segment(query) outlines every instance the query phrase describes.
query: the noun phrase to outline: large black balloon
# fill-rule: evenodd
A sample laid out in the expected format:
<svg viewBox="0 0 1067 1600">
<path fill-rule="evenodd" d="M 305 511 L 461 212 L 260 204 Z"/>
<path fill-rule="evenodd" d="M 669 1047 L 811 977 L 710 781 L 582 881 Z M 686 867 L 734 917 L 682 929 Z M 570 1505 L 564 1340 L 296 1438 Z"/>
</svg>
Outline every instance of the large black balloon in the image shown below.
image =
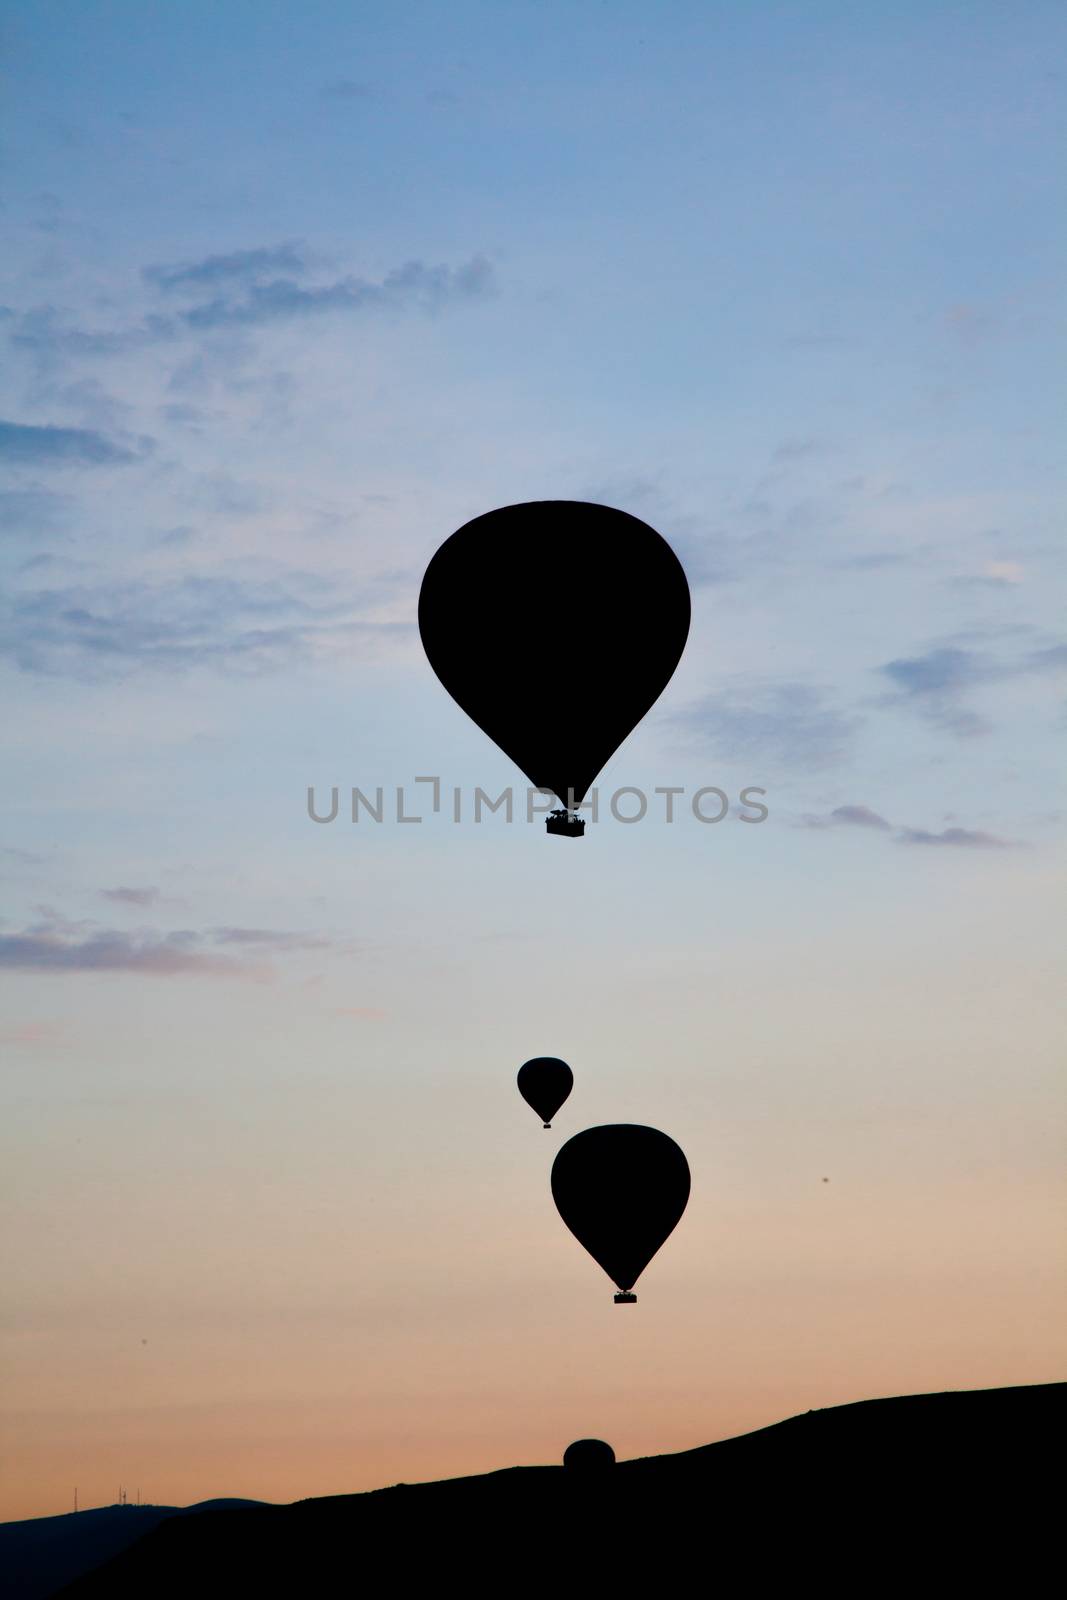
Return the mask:
<svg viewBox="0 0 1067 1600">
<path fill-rule="evenodd" d="M 422 642 L 433 670 L 459 705 L 538 787 L 556 794 L 565 807 L 579 804 L 603 766 L 667 686 L 683 651 L 691 622 L 690 592 L 683 568 L 666 541 L 644 522 L 623 511 L 587 502 L 542 501 L 503 507 L 473 519 L 448 538 L 431 559 L 423 579 L 418 612 Z"/>
<path fill-rule="evenodd" d="M 549 1128 L 553 1117 L 568 1097 L 573 1085 L 573 1075 L 569 1066 L 559 1058 L 541 1057 L 529 1060 L 520 1068 L 517 1079 L 520 1094 L 542 1120 L 545 1128 Z"/>
<path fill-rule="evenodd" d="M 593 1127 L 573 1136 L 558 1152 L 551 1173 L 551 1192 L 564 1223 L 626 1296 L 638 1278 L 682 1217 L 690 1192 L 690 1170 L 683 1151 L 666 1134 L 646 1126 L 625 1124 Z"/>
</svg>

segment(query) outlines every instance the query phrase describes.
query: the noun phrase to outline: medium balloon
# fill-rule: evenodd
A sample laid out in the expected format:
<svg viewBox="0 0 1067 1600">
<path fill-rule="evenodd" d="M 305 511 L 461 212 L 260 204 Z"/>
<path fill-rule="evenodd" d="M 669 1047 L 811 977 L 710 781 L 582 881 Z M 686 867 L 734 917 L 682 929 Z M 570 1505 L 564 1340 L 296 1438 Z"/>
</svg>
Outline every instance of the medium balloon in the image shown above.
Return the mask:
<svg viewBox="0 0 1067 1600">
<path fill-rule="evenodd" d="M 691 1179 L 687 1159 L 678 1145 L 664 1133 L 646 1126 L 623 1124 L 589 1128 L 571 1138 L 558 1152 L 550 1175 L 553 1199 L 565 1224 L 618 1288 L 616 1304 L 636 1302 L 633 1285 L 680 1220 L 689 1198 Z"/>
<path fill-rule="evenodd" d="M 558 797 L 562 808 L 547 819 L 549 831 L 575 837 L 585 830 L 576 810 L 603 766 L 665 689 L 683 652 L 691 621 L 690 593 L 683 567 L 665 539 L 643 521 L 621 510 L 587 502 L 541 501 L 502 507 L 467 522 L 438 548 L 424 575 L 417 611 L 422 642 L 433 671 L 459 705 L 526 775 L 533 787 Z"/>
<path fill-rule="evenodd" d="M 569 1096 L 573 1085 L 573 1075 L 569 1066 L 559 1058 L 541 1057 L 529 1060 L 520 1068 L 517 1078 L 519 1092 L 530 1107 L 542 1118 L 544 1128 L 551 1128 L 551 1120 Z"/>
</svg>

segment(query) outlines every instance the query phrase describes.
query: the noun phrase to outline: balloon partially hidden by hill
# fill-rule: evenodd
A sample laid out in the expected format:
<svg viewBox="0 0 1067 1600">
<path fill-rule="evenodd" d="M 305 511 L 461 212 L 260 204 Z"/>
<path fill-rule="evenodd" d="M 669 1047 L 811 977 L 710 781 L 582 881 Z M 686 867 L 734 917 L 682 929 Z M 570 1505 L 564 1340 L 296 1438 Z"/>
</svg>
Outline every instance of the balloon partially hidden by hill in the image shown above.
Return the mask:
<svg viewBox="0 0 1067 1600">
<path fill-rule="evenodd" d="M 994 1562 L 1010 1570 L 1013 1594 L 1029 1593 L 1027 1575 L 1041 1557 L 1052 1557 L 1058 1522 L 1045 1461 L 1067 1418 L 1067 1383 L 877 1400 L 812 1412 L 750 1434 L 682 1453 L 618 1463 L 609 1471 L 585 1473 L 558 1467 L 514 1468 L 475 1477 L 168 1520 L 113 1561 L 62 1591 L 73 1600 L 140 1600 L 219 1594 L 309 1596 L 348 1592 L 411 1594 L 445 1586 L 473 1596 L 567 1595 L 641 1584 L 654 1595 L 698 1578 L 701 1589 L 743 1579 L 752 1593 L 765 1594 L 769 1580 L 806 1588 L 845 1578 L 849 1594 L 875 1595 L 889 1568 L 908 1574 L 907 1593 L 960 1592 L 964 1576 L 989 1578 Z"/>
<path fill-rule="evenodd" d="M 564 1452 L 563 1464 L 568 1470 L 586 1472 L 603 1470 L 614 1466 L 616 1461 L 615 1453 L 612 1447 L 604 1441 L 596 1439 L 582 1439 L 572 1443 Z"/>
</svg>

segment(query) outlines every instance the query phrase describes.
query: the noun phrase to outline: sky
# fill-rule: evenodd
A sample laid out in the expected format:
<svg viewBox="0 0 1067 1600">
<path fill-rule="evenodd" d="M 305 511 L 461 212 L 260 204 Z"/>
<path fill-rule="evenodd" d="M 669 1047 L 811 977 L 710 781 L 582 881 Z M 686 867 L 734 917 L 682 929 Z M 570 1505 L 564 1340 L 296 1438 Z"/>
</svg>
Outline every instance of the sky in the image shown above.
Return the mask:
<svg viewBox="0 0 1067 1600">
<path fill-rule="evenodd" d="M 818 1407 L 889 1394 L 1053 1381 L 1063 1375 L 1061 976 L 1065 846 L 1064 401 L 1063 7 L 1053 4 L 628 3 L 389 4 L 5 0 L 0 281 L 0 669 L 6 770 L 0 864 L 3 1519 L 134 1498 L 178 1505 L 221 1494 L 283 1501 L 558 1459 L 574 1437 L 605 1437 L 622 1458 L 693 1447 Z M 579 843 L 525 821 L 525 779 L 447 696 L 422 654 L 415 620 L 421 572 L 444 538 L 481 511 L 533 499 L 596 500 L 640 515 L 669 539 L 690 576 L 694 627 L 672 684 L 599 778 L 600 812 Z M 662 1128 L 685 1150 L 694 1177 L 689 1209 L 624 1308 L 553 1210 L 547 1179 L 554 1150 L 581 1127 L 628 1120 Z M 518 1066 L 539 1053 L 568 1060 L 576 1088 L 548 1135 L 514 1089 Z M 515 648 L 582 677 L 552 627 Z M 518 810 L 473 819 L 473 791 L 511 787 Z M 616 821 L 609 799 L 624 786 L 649 797 L 639 823 Z M 691 797 L 705 787 L 729 797 L 721 823 L 698 821 Z M 351 819 L 351 789 L 383 794 L 383 820 Z M 742 822 L 742 789 L 763 789 L 764 822 Z M 668 825 L 660 787 L 684 791 Z"/>
</svg>

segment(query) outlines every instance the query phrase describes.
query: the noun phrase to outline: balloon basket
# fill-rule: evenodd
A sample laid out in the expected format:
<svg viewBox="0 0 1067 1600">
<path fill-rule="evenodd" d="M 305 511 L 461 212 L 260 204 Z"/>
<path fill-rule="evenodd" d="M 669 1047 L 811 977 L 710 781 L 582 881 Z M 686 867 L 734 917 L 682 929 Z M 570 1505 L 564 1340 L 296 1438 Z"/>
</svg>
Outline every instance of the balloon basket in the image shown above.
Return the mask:
<svg viewBox="0 0 1067 1600">
<path fill-rule="evenodd" d="M 621 1292 L 614 1295 L 614 1304 L 629 1304 L 636 1303 L 637 1299 L 636 1293 L 628 1292 Z"/>
<path fill-rule="evenodd" d="M 575 813 L 561 809 L 551 812 L 546 819 L 546 831 L 551 834 L 569 837 L 580 837 L 584 835 L 585 829 L 585 819 L 578 817 Z"/>
</svg>

